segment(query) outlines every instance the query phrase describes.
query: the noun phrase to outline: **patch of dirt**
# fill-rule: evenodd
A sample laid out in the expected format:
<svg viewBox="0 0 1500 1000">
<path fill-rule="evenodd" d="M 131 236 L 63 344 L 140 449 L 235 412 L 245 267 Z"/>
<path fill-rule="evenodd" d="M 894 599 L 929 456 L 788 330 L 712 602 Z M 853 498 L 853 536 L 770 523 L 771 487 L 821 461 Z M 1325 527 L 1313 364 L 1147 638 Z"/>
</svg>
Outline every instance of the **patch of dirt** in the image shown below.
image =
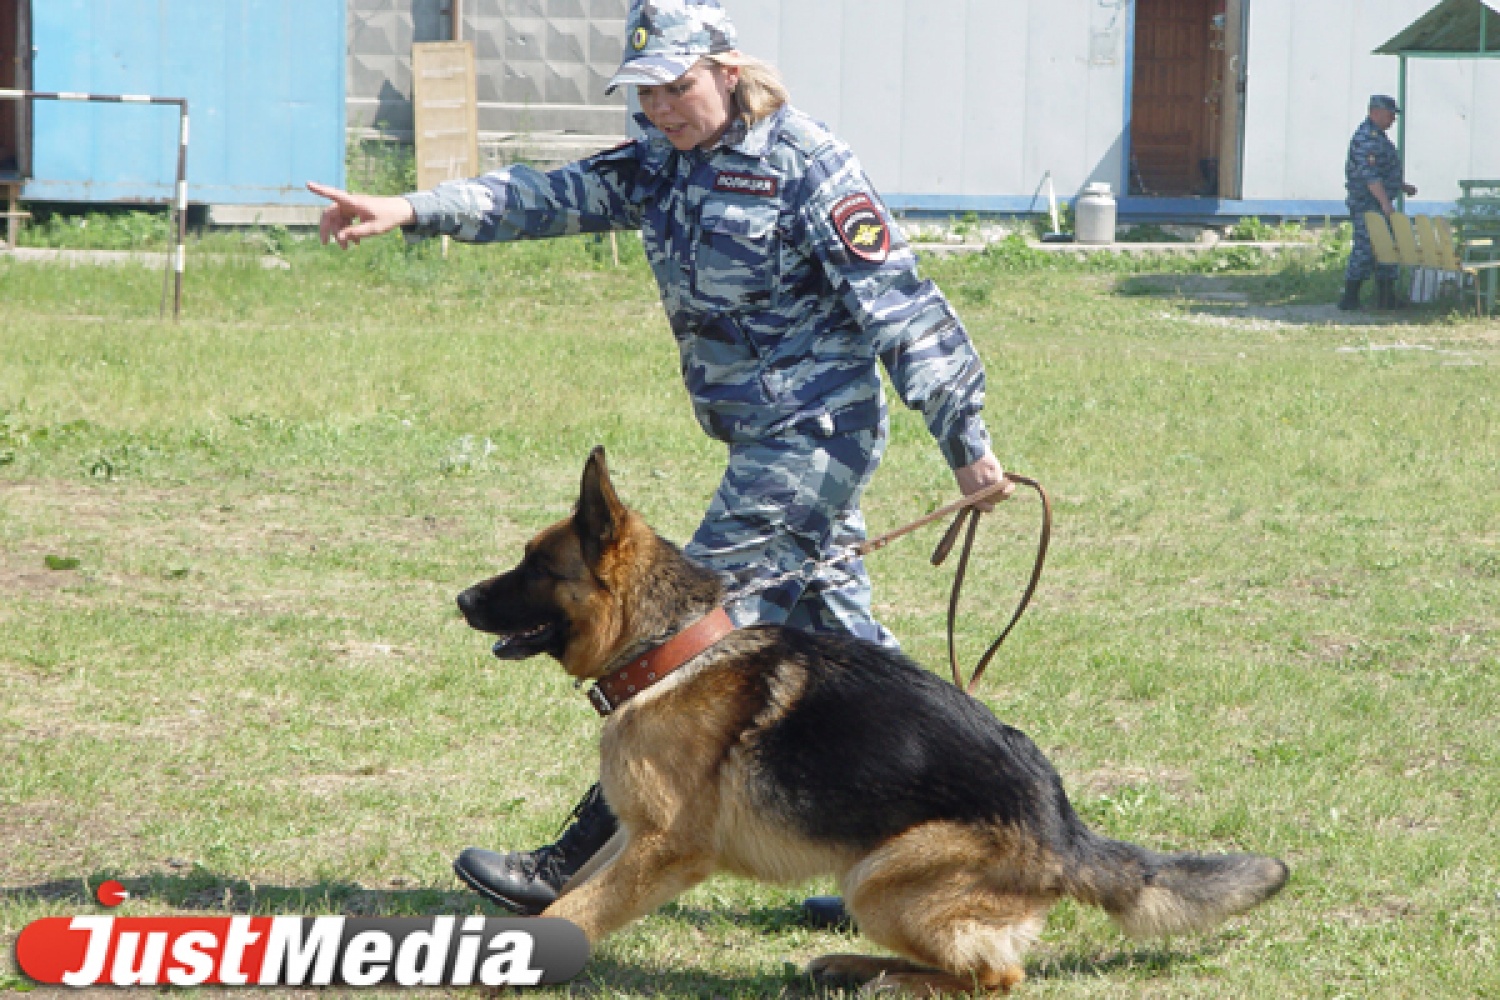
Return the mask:
<svg viewBox="0 0 1500 1000">
<path fill-rule="evenodd" d="M 1439 326 L 1442 340 L 1500 346 L 1500 329 L 1476 319 L 1458 326 L 1450 325 L 1448 314 L 1439 307 L 1422 307 L 1404 311 L 1339 310 L 1335 302 L 1257 302 L 1255 295 L 1242 289 L 1253 278 L 1204 275 L 1140 275 L 1121 282 L 1119 287 L 1130 294 L 1186 299 L 1191 304 L 1189 313 L 1161 313 L 1162 319 L 1183 321 L 1207 326 L 1242 329 L 1263 332 L 1312 326 L 1384 329 L 1400 327 L 1418 331 Z M 1482 360 L 1465 357 L 1451 364 L 1484 364 Z"/>
<path fill-rule="evenodd" d="M 1148 768 L 1138 766 L 1106 764 L 1102 767 L 1080 773 L 1070 781 L 1075 795 L 1105 796 L 1115 794 L 1124 789 L 1151 786 L 1159 787 L 1175 798 L 1185 798 L 1193 793 L 1195 786 L 1194 774 L 1186 770 L 1162 767 Z"/>
<path fill-rule="evenodd" d="M 1356 927 L 1367 927 L 1406 922 L 1419 912 L 1417 907 L 1410 901 L 1394 897 L 1388 899 L 1376 901 L 1366 906 L 1340 908 L 1329 911 L 1324 920 L 1328 922 L 1344 923 Z"/>
</svg>

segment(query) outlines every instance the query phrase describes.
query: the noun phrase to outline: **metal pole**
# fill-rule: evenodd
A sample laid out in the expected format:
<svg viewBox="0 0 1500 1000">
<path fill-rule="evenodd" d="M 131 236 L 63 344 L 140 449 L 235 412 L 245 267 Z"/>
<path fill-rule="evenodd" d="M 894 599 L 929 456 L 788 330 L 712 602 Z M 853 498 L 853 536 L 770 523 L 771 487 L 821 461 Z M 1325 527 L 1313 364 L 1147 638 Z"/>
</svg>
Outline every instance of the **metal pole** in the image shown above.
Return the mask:
<svg viewBox="0 0 1500 1000">
<path fill-rule="evenodd" d="M 185 267 L 185 242 L 186 220 L 188 206 L 187 195 L 186 167 L 189 138 L 189 118 L 188 103 L 186 99 L 181 102 L 180 125 L 180 140 L 177 162 L 176 195 L 177 209 L 177 224 L 174 268 L 175 272 L 173 317 L 175 321 L 180 319 L 183 280 Z"/>
<path fill-rule="evenodd" d="M 168 255 L 167 274 L 175 273 L 174 320 L 180 317 L 182 280 L 185 267 L 186 157 L 189 138 L 188 103 L 185 98 L 172 98 L 143 95 L 105 95 L 70 92 L 46 92 L 10 89 L 0 89 L 0 100 L 15 100 L 20 102 L 30 99 L 93 103 L 168 105 L 178 107 L 180 117 L 180 140 L 178 153 L 175 198 L 169 203 L 175 206 L 177 218 L 175 247 Z M 165 314 L 166 280 L 164 276 L 162 314 Z"/>
<path fill-rule="evenodd" d="M 1406 163 L 1406 127 L 1407 99 L 1407 58 L 1405 54 L 1399 54 L 1398 103 L 1401 110 L 1397 122 L 1398 133 L 1397 144 L 1403 182 L 1405 181 Z M 1405 211 L 1405 191 L 1396 192 L 1398 210 Z"/>
</svg>

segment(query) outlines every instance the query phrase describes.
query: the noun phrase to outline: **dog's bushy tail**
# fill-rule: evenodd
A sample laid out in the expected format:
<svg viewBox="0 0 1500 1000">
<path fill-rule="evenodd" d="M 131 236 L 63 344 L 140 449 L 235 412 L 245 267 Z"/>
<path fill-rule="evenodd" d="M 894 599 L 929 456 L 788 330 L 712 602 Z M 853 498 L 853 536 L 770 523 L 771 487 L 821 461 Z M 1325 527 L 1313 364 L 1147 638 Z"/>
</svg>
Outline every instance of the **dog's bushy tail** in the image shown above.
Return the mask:
<svg viewBox="0 0 1500 1000">
<path fill-rule="evenodd" d="M 1129 843 L 1110 840 L 1089 832 L 1079 841 L 1067 890 L 1075 899 L 1102 907 L 1125 933 L 1133 937 L 1154 937 L 1207 929 L 1274 896 L 1288 879 L 1289 868 L 1279 859 L 1250 854 L 1206 855 L 1190 853 L 1158 854 Z"/>
</svg>

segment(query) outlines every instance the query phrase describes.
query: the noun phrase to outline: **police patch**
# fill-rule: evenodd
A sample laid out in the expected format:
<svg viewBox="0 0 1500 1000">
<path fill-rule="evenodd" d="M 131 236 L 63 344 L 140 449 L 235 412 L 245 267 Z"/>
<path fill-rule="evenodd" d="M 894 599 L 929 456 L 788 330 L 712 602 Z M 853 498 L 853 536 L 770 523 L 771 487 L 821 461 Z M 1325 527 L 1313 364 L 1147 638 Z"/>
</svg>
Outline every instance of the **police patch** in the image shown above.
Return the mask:
<svg viewBox="0 0 1500 1000">
<path fill-rule="evenodd" d="M 731 171 L 720 171 L 715 181 L 714 190 L 719 192 L 760 196 L 774 198 L 779 194 L 779 178 Z"/>
<path fill-rule="evenodd" d="M 831 220 L 843 243 L 859 259 L 872 263 L 882 263 L 887 259 L 890 247 L 890 230 L 869 194 L 857 193 L 844 198 L 834 205 L 831 214 Z"/>
<path fill-rule="evenodd" d="M 636 28 L 631 37 L 631 45 L 633 50 L 638 52 L 643 50 L 646 46 L 649 40 L 649 33 L 647 28 L 643 26 Z"/>
</svg>

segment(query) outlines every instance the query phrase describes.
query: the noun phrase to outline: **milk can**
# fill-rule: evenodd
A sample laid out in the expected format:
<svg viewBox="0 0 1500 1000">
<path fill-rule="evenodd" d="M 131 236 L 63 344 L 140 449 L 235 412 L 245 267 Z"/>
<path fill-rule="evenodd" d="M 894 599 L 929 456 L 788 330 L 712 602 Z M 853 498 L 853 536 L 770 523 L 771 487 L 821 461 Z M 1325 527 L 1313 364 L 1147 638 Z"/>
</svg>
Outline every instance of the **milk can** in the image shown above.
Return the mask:
<svg viewBox="0 0 1500 1000">
<path fill-rule="evenodd" d="M 1077 241 L 1084 244 L 1110 244 L 1115 241 L 1116 203 L 1111 193 L 1110 185 L 1106 182 L 1092 182 L 1086 186 L 1083 192 L 1075 201 L 1075 229 Z"/>
</svg>

